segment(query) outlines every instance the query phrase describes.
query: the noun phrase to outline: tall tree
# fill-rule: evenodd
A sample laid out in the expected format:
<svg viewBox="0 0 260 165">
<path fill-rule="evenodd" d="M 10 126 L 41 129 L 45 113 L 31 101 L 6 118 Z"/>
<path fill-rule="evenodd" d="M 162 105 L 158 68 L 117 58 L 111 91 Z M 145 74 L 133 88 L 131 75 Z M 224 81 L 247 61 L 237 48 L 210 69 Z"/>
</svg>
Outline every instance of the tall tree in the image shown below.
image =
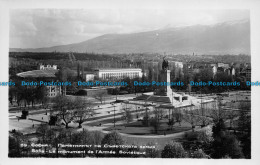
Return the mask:
<svg viewBox="0 0 260 165">
<path fill-rule="evenodd" d="M 80 125 L 77 127 L 82 128 L 82 123 L 89 118 L 95 115 L 94 109 L 93 108 L 91 102 L 88 101 L 81 98 L 77 98 L 74 103 L 75 105 L 73 113 L 73 121 L 77 122 Z"/>
<path fill-rule="evenodd" d="M 125 120 L 126 124 L 127 124 L 133 121 L 133 116 L 131 110 L 132 110 L 132 106 L 131 105 L 127 106 L 127 104 L 125 104 L 122 106 L 123 116 L 122 114 L 122 119 Z"/>
<path fill-rule="evenodd" d="M 53 108 L 57 113 L 57 114 L 60 118 L 65 124 L 66 128 L 68 128 L 68 124 L 73 120 L 73 116 L 72 109 L 74 109 L 74 105 L 72 100 L 65 96 L 59 95 L 60 96 L 56 96 L 53 101 L 54 101 L 54 105 Z"/>
</svg>

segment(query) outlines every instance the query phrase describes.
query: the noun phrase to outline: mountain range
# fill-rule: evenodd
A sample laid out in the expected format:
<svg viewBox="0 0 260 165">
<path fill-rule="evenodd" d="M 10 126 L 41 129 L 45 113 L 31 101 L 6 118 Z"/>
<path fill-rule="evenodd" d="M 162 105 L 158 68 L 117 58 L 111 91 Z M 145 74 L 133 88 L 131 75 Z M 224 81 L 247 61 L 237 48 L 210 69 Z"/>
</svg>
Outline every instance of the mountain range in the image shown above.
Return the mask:
<svg viewBox="0 0 260 165">
<path fill-rule="evenodd" d="M 168 27 L 156 30 L 144 32 L 123 34 L 107 34 L 78 43 L 41 48 L 29 49 L 10 48 L 11 52 L 61 52 L 84 52 L 105 53 L 109 54 L 118 53 L 163 53 L 165 52 L 171 54 L 208 54 L 212 55 L 225 54 L 250 54 L 250 20 L 241 20 L 239 21 L 225 22 L 212 25 L 198 25 L 179 27 Z"/>
</svg>

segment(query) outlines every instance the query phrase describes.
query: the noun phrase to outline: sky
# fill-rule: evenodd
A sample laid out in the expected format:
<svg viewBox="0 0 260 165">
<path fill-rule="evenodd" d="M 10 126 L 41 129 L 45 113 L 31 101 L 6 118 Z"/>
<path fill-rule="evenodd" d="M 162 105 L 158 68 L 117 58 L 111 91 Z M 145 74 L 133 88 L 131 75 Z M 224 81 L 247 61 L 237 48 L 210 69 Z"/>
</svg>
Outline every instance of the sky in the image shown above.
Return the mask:
<svg viewBox="0 0 260 165">
<path fill-rule="evenodd" d="M 173 27 L 189 26 L 198 24 L 203 25 L 210 25 L 218 23 L 225 22 L 249 19 L 249 10 L 173 10 L 151 9 L 134 9 L 132 10 L 108 9 L 33 9 L 12 9 L 10 12 L 10 39 L 9 48 L 35 48 L 56 46 L 80 42 L 106 34 L 115 33 L 121 34 L 122 33 L 133 33 Z"/>
</svg>

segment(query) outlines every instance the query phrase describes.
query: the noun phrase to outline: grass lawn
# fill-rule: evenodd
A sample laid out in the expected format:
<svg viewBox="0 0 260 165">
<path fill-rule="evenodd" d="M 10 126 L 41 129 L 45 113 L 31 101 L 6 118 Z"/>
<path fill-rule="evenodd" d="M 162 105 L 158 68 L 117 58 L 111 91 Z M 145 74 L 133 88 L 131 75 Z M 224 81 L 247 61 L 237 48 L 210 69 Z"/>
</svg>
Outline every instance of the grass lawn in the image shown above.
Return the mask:
<svg viewBox="0 0 260 165">
<path fill-rule="evenodd" d="M 100 121 L 92 122 L 85 125 L 92 126 L 98 126 L 101 122 L 101 125 L 110 123 L 114 123 L 114 118 L 109 118 L 111 119 L 107 119 Z M 115 121 L 117 125 L 117 122 L 122 120 L 121 117 L 117 117 L 116 116 Z M 84 123 L 83 124 L 84 126 Z"/>
<path fill-rule="evenodd" d="M 181 125 L 178 123 L 175 124 L 171 130 L 167 124 L 167 120 L 163 120 L 156 134 L 155 129 L 151 126 L 147 127 L 143 126 L 141 121 L 137 121 L 132 123 L 121 125 L 117 125 L 115 129 L 122 133 L 124 133 L 134 135 L 160 135 L 177 133 L 186 131 L 191 130 L 191 125 L 188 123 L 184 121 L 181 122 Z M 110 131 L 114 130 L 113 126 L 105 129 L 103 130 Z"/>
</svg>

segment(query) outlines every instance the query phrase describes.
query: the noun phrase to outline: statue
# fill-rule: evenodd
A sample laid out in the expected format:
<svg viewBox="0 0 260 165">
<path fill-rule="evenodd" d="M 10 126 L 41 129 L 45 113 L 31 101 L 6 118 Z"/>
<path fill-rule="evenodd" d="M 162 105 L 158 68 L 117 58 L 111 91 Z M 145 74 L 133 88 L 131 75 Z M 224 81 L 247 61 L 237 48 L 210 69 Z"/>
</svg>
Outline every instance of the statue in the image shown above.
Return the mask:
<svg viewBox="0 0 260 165">
<path fill-rule="evenodd" d="M 167 70 L 168 68 L 168 61 L 165 60 L 165 57 L 163 57 L 162 70 Z"/>
</svg>

